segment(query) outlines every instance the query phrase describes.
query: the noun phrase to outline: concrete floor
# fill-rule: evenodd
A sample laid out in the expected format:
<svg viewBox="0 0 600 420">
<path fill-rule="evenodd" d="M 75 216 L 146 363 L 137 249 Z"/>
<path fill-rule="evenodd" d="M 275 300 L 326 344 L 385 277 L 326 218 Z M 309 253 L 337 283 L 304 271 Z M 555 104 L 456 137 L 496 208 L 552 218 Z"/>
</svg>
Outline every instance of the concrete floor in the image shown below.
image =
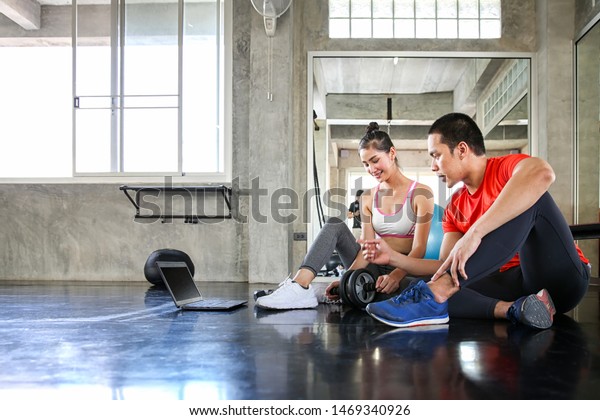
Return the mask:
<svg viewBox="0 0 600 420">
<path fill-rule="evenodd" d="M 551 330 L 536 331 L 499 322 L 452 319 L 449 325 L 427 330 L 410 329 L 395 330 L 375 321 L 362 311 L 335 305 L 319 305 L 318 309 L 278 312 L 266 312 L 254 307 L 253 291 L 266 286 L 234 283 L 198 284 L 206 297 L 248 298 L 249 306 L 230 312 L 184 312 L 176 309 L 166 291 L 143 283 L 111 283 L 99 284 L 55 282 L 31 283 L 0 282 L 0 400 L 77 398 L 102 400 L 125 399 L 205 400 L 326 399 L 336 400 L 379 399 L 600 399 L 600 302 L 597 290 L 591 290 L 574 314 L 558 316 Z"/>
</svg>

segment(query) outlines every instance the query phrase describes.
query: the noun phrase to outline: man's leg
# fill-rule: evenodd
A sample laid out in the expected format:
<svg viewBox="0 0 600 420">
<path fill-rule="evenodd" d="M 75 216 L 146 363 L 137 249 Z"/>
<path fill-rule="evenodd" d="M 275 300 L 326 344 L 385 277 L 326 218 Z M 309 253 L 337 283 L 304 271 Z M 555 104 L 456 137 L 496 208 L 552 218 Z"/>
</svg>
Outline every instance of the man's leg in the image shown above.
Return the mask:
<svg viewBox="0 0 600 420">
<path fill-rule="evenodd" d="M 465 282 L 462 288 L 448 300 L 448 307 L 450 318 L 491 319 L 498 318 L 496 311 L 499 302 L 513 302 L 524 295 L 523 288 L 523 279 L 522 272 L 520 267 L 514 267 L 501 272 L 497 271 L 476 282 Z"/>
<path fill-rule="evenodd" d="M 531 208 L 484 237 L 478 249 L 466 263 L 465 268 L 469 280 L 460 279 L 461 286 L 476 282 L 496 272 L 518 252 L 520 257 L 523 274 L 523 285 L 525 293 L 532 293 L 544 288 L 555 290 L 557 293 L 569 288 L 575 288 L 579 290 L 575 294 L 570 293 L 567 300 L 577 303 L 582 296 L 581 291 L 587 288 L 588 275 L 579 257 L 568 225 L 549 193 L 545 193 Z"/>
<path fill-rule="evenodd" d="M 550 286 L 558 292 L 572 281 L 575 285 L 576 291 L 571 293 L 565 303 L 561 302 L 560 310 L 567 310 L 577 304 L 585 292 L 588 276 L 583 264 L 577 265 L 578 257 L 569 228 L 549 194 L 545 193 L 531 208 L 484 237 L 479 247 L 464 266 L 469 280 L 460 279 L 461 286 L 471 285 L 497 271 L 518 252 L 524 250 L 522 265 L 524 276 L 529 288 Z M 443 312 L 447 310 L 447 299 L 458 291 L 452 284 L 449 273 L 427 286 L 422 285 L 411 292 L 414 296 L 407 299 L 401 295 L 395 302 L 378 303 L 366 310 L 378 319 L 397 318 L 389 325 L 402 326 L 420 325 L 414 322 L 431 323 L 443 322 L 445 318 Z M 541 299 L 547 304 L 549 299 L 544 295 Z M 404 319 L 407 317 L 417 317 L 417 321 Z M 428 319 L 427 311 L 432 313 L 431 320 Z M 421 309 L 414 309 L 415 305 L 420 305 Z M 550 265 L 547 255 L 553 260 Z M 558 273 L 552 272 L 560 266 Z M 534 297 L 526 302 L 530 304 Z"/>
<path fill-rule="evenodd" d="M 521 265 L 523 272 L 523 286 L 525 294 L 534 293 L 542 289 L 547 289 L 553 300 L 558 312 L 563 313 L 573 309 L 581 300 L 587 291 L 589 280 L 589 272 L 579 257 L 569 226 L 552 198 L 546 193 L 536 204 L 536 216 L 535 223 L 527 239 L 520 250 Z"/>
</svg>

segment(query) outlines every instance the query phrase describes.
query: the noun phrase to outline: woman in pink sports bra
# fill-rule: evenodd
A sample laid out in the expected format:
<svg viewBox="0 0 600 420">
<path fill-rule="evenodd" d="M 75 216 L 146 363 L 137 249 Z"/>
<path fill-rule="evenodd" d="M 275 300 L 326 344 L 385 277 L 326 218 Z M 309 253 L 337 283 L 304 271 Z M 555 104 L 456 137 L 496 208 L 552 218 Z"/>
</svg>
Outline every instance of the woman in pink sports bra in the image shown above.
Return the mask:
<svg viewBox="0 0 600 420">
<path fill-rule="evenodd" d="M 401 171 L 398 165 L 395 148 L 388 134 L 379 130 L 378 123 L 371 123 L 359 144 L 359 153 L 366 171 L 378 180 L 378 186 L 362 194 L 360 201 L 362 229 L 361 240 L 383 238 L 395 251 L 421 259 L 425 253 L 434 207 L 433 194 L 430 188 L 406 177 Z M 290 309 L 313 308 L 319 304 L 313 289 L 310 285 L 335 249 L 345 268 L 354 270 L 366 267 L 377 279 L 376 284 L 378 292 L 389 294 L 399 290 L 401 280 L 405 278 L 407 272 L 398 268 L 373 264 L 366 261 L 360 251 L 361 247 L 344 221 L 338 218 L 330 218 L 320 231 L 295 275 L 284 280 L 271 294 L 257 298 L 256 305 L 262 308 L 279 310 Z M 333 287 L 339 285 L 339 281 L 333 281 L 326 290 L 326 297 L 334 301 L 340 298 L 329 294 Z"/>
<path fill-rule="evenodd" d="M 362 197 L 362 218 L 363 222 L 361 239 L 381 237 L 397 252 L 419 258 L 424 257 L 434 207 L 433 194 L 430 188 L 406 177 L 399 168 L 395 148 L 388 145 L 392 142 L 386 132 L 380 131 L 377 123 L 371 123 L 359 145 L 359 151 L 362 162 L 367 172 L 380 182 L 376 187 L 364 193 Z M 388 274 L 381 274 L 377 280 L 377 290 L 384 293 L 393 293 L 399 288 L 400 282 L 406 275 L 406 271 L 395 269 Z M 362 257 L 356 259 L 351 269 L 363 268 L 368 265 Z"/>
</svg>

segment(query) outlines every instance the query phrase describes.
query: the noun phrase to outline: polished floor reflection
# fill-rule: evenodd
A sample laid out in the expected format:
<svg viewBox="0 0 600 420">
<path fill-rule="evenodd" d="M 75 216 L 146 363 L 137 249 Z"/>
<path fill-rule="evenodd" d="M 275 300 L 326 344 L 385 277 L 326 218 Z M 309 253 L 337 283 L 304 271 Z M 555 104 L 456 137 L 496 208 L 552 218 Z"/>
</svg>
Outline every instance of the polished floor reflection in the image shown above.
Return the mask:
<svg viewBox="0 0 600 420">
<path fill-rule="evenodd" d="M 504 322 L 452 320 L 449 325 L 419 329 L 396 330 L 376 322 L 363 312 L 334 305 L 321 305 L 315 310 L 267 312 L 254 307 L 252 292 L 261 286 L 240 284 L 199 284 L 208 297 L 249 298 L 249 306 L 230 312 L 184 312 L 176 309 L 166 291 L 146 284 L 26 283 L 1 282 L 0 290 L 0 399 L 208 399 L 562 399 L 600 399 L 600 302 L 597 289 L 590 291 L 581 306 L 572 314 L 559 316 L 551 330 L 538 331 L 516 327 Z"/>
</svg>

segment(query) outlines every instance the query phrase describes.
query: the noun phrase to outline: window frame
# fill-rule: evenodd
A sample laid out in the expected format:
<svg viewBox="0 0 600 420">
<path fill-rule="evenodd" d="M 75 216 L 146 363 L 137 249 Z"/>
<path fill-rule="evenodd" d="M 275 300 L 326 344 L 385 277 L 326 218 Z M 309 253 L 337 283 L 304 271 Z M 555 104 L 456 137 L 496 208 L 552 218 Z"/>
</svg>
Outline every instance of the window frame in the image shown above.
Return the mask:
<svg viewBox="0 0 600 420">
<path fill-rule="evenodd" d="M 456 17 L 438 17 L 438 0 L 433 0 L 434 15 L 428 17 L 418 16 L 416 5 L 417 0 L 413 0 L 413 12 L 411 17 L 406 16 L 396 15 L 394 1 L 392 5 L 392 15 L 384 18 L 373 15 L 374 7 L 373 2 L 376 0 L 371 0 L 371 17 L 365 17 L 361 16 L 357 17 L 352 17 L 352 0 L 346 0 L 348 3 L 348 16 L 328 16 L 329 28 L 332 26 L 332 22 L 337 22 L 348 21 L 348 36 L 338 36 L 332 37 L 330 29 L 328 35 L 330 39 L 411 39 L 420 40 L 424 39 L 445 40 L 457 40 L 474 39 L 478 40 L 493 39 L 500 39 L 502 36 L 502 9 L 500 0 L 500 16 L 496 19 L 481 16 L 481 7 L 480 0 L 477 0 L 477 18 L 470 18 L 460 17 L 460 0 L 456 0 Z M 481 35 L 483 22 L 491 20 L 497 20 L 500 26 L 498 37 L 489 37 Z M 374 36 L 374 29 L 379 21 L 392 20 L 392 37 Z M 368 21 L 370 25 L 370 37 L 354 36 L 352 28 L 354 21 Z M 456 37 L 439 37 L 439 22 L 448 22 L 452 21 L 456 23 Z M 412 37 L 396 36 L 396 25 L 402 21 L 412 22 Z M 429 20 L 433 22 L 435 36 L 419 36 L 419 31 L 418 24 Z M 470 22 L 477 22 L 477 36 L 461 36 L 461 23 Z"/>
<path fill-rule="evenodd" d="M 217 41 L 225 47 L 219 48 L 220 60 L 218 64 L 217 75 L 223 94 L 222 114 L 221 119 L 222 140 L 218 147 L 223 152 L 222 167 L 220 172 L 153 172 L 149 173 L 139 172 L 128 172 L 76 173 L 76 159 L 75 137 L 76 125 L 75 114 L 77 110 L 72 103 L 72 130 L 71 157 L 72 161 L 71 176 L 57 177 L 0 177 L 0 184 L 78 184 L 101 183 L 156 183 L 168 178 L 172 183 L 214 183 L 229 184 L 232 180 L 232 46 L 232 21 L 233 7 L 231 1 L 221 0 L 224 14 L 221 18 L 223 24 L 222 33 L 223 39 Z M 71 96 L 75 102 L 76 92 L 76 34 L 75 29 L 77 22 L 76 10 L 77 6 L 77 0 L 72 0 L 71 28 L 72 76 Z M 179 166 L 181 168 L 182 151 L 181 134 L 179 134 L 178 148 Z M 179 109 L 181 109 L 181 66 L 179 66 Z M 183 18 L 183 0 L 179 0 L 180 7 L 179 16 L 180 23 Z M 182 49 L 182 40 L 180 36 L 178 49 Z M 182 31 L 181 23 L 178 30 Z M 217 102 L 222 98 L 218 97 Z"/>
</svg>

